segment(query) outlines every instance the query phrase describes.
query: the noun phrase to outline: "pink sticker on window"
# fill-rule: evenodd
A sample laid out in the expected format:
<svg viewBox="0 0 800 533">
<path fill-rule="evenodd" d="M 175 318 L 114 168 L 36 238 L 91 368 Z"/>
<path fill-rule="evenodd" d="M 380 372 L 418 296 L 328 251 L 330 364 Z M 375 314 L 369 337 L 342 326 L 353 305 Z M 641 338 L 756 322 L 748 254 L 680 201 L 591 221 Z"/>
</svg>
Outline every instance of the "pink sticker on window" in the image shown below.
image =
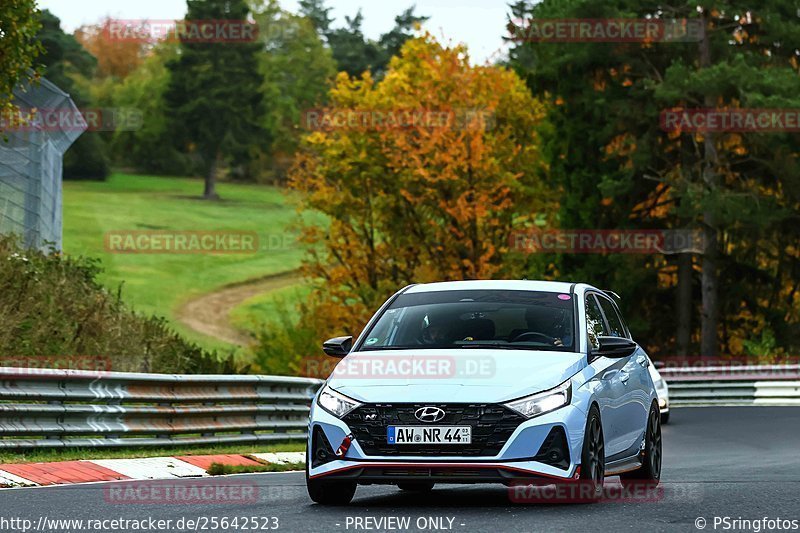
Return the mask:
<svg viewBox="0 0 800 533">
<path fill-rule="evenodd" d="M 570 295 L 566 294 L 559 294 L 558 297 L 559 299 L 564 300 L 569 300 L 571 299 Z"/>
</svg>

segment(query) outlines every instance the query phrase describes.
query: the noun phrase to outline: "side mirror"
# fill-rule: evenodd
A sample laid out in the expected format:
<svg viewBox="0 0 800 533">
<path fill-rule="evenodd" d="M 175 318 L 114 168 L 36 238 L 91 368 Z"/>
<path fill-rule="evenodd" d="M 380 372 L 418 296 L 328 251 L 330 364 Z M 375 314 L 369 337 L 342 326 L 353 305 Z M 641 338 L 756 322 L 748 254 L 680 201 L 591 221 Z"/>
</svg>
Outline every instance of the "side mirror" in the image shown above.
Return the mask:
<svg viewBox="0 0 800 533">
<path fill-rule="evenodd" d="M 325 354 L 334 357 L 343 358 L 349 353 L 352 348 L 353 340 L 353 336 L 343 336 L 330 339 L 323 343 L 323 350 Z"/>
<path fill-rule="evenodd" d="M 600 346 L 599 350 L 594 350 L 592 355 L 601 356 L 612 358 L 620 358 L 632 355 L 639 346 L 634 341 L 625 338 L 610 336 L 600 336 L 598 339 Z"/>
</svg>

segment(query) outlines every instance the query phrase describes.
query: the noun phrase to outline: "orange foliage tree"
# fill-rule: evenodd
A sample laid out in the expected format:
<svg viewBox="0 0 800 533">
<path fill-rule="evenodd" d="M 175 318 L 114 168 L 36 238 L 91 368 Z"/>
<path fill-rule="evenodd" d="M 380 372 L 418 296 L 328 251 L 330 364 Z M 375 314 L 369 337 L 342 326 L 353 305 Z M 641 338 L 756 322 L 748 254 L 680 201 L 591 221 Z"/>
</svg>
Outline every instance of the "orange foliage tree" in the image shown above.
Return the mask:
<svg viewBox="0 0 800 533">
<path fill-rule="evenodd" d="M 112 26 L 115 22 L 110 18 L 106 18 L 98 24 L 82 26 L 75 31 L 75 37 L 87 51 L 91 53 L 97 60 L 97 68 L 96 75 L 100 78 L 115 77 L 119 79 L 124 79 L 140 65 L 151 45 L 143 40 L 113 38 Z"/>
<path fill-rule="evenodd" d="M 301 233 L 310 250 L 303 272 L 312 283 L 311 303 L 304 307 L 302 323 L 313 328 L 319 337 L 336 333 L 358 333 L 377 306 L 397 289 L 411 283 L 447 280 L 519 277 L 524 269 L 507 258 L 511 230 L 552 216 L 558 194 L 546 187 L 538 133 L 546 110 L 514 72 L 498 66 L 472 66 L 464 46 L 445 47 L 428 35 L 408 41 L 393 60 L 384 79 L 378 82 L 366 72 L 361 79 L 352 79 L 342 72 L 331 89 L 329 108 L 307 112 L 305 126 L 311 128 L 290 178 L 290 186 L 303 194 L 302 209 L 325 213 L 329 225 L 305 225 Z"/>
</svg>

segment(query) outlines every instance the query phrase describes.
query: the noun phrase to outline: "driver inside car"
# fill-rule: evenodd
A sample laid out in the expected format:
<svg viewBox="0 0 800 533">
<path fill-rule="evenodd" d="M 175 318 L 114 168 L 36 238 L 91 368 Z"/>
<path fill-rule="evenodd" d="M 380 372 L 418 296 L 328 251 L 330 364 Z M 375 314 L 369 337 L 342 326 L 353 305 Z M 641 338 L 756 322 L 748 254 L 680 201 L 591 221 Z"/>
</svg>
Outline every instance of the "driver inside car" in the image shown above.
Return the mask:
<svg viewBox="0 0 800 533">
<path fill-rule="evenodd" d="M 430 345 L 443 345 L 450 344 L 454 341 L 450 334 L 450 329 L 444 320 L 440 318 L 437 319 L 431 316 L 426 316 L 424 322 L 428 324 L 423 326 L 421 338 L 423 344 Z"/>
<path fill-rule="evenodd" d="M 517 329 L 513 330 L 509 336 L 509 342 L 513 342 L 517 340 L 535 340 L 541 336 L 548 337 L 554 346 L 564 346 L 564 341 L 559 333 L 560 327 L 554 315 L 554 309 L 543 306 L 533 306 L 525 310 L 525 318 L 527 325 L 527 330 Z M 540 334 L 538 335 L 528 335 L 528 339 L 523 337 L 527 334 Z"/>
</svg>

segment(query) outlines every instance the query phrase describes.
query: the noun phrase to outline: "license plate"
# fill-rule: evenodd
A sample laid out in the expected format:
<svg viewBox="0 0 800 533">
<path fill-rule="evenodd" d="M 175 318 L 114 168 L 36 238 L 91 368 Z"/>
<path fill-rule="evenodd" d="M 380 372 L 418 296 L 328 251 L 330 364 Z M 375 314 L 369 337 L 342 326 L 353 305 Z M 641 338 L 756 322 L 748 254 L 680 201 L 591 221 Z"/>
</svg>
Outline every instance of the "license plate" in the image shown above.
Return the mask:
<svg viewBox="0 0 800 533">
<path fill-rule="evenodd" d="M 471 426 L 387 426 L 387 444 L 471 444 Z"/>
</svg>

